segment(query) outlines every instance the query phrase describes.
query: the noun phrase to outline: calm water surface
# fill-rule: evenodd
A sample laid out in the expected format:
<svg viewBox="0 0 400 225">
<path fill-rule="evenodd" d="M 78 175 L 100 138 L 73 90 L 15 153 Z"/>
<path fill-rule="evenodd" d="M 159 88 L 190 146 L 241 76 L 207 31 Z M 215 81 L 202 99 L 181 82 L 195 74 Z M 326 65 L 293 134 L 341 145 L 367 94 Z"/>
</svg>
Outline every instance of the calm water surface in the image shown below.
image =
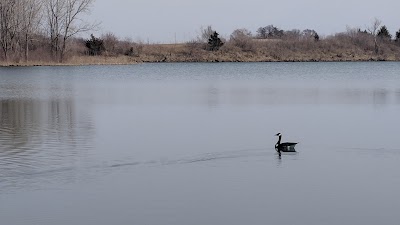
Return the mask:
<svg viewBox="0 0 400 225">
<path fill-rule="evenodd" d="M 225 225 L 300 224 L 331 225 L 338 224 L 389 225 L 398 224 L 400 204 L 400 63 L 235 63 L 213 64 L 148 64 L 128 66 L 0 68 L 0 225 L 107 225 L 111 224 L 192 225 L 206 224 Z M 277 140 L 273 135 L 279 132 L 283 133 L 283 141 L 299 142 L 296 154 L 284 154 L 280 159 L 273 148 Z"/>
</svg>

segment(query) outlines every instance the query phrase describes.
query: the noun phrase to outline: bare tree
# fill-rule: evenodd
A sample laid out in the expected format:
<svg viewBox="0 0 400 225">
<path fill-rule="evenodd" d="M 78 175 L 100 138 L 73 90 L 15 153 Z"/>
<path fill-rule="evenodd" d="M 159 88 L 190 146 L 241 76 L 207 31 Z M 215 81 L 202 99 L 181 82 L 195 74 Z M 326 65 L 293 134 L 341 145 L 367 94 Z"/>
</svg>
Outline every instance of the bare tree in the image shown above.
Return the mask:
<svg viewBox="0 0 400 225">
<path fill-rule="evenodd" d="M 245 28 L 241 28 L 243 29 L 237 29 L 233 31 L 230 37 L 232 39 L 234 39 L 244 37 L 252 37 L 251 31 L 250 31 Z"/>
<path fill-rule="evenodd" d="M 319 36 L 317 32 L 315 30 L 311 29 L 305 29 L 304 31 L 303 29 L 302 35 L 303 33 L 303 38 L 305 38 L 307 40 L 312 40 L 317 41 L 319 40 Z"/>
<path fill-rule="evenodd" d="M 289 31 L 285 31 L 283 37 L 286 40 L 298 41 L 300 40 L 302 36 L 302 32 L 300 30 L 296 29 L 293 29 Z"/>
<path fill-rule="evenodd" d="M 367 27 L 368 32 L 373 36 L 374 40 L 374 45 L 375 53 L 377 54 L 379 51 L 379 47 L 377 37 L 378 30 L 382 22 L 379 19 L 375 18 L 372 23 L 370 27 Z"/>
<path fill-rule="evenodd" d="M 3 52 L 3 56 L 6 61 L 8 60 L 12 53 L 14 53 L 14 58 L 16 55 L 18 59 L 22 52 L 24 53 L 26 61 L 28 57 L 28 48 L 30 39 L 34 32 L 36 32 L 40 22 L 40 14 L 41 4 L 42 0 L 2 0 L 0 3 L 0 42 L 1 48 Z"/>
<path fill-rule="evenodd" d="M 113 33 L 109 32 L 107 33 L 102 35 L 101 38 L 104 42 L 104 46 L 107 52 L 109 53 L 116 54 L 116 46 L 119 41 L 117 36 Z"/>
<path fill-rule="evenodd" d="M 253 40 L 252 39 L 252 35 L 250 31 L 246 29 L 236 29 L 230 36 L 230 42 L 234 45 L 240 48 L 244 51 L 250 51 L 254 50 Z"/>
<path fill-rule="evenodd" d="M 22 3 L 20 8 L 21 24 L 21 29 L 20 36 L 23 48 L 25 62 L 28 61 L 29 49 L 29 43 L 32 39 L 32 36 L 38 31 L 42 16 L 41 10 L 43 1 L 41 0 L 24 0 L 24 1 L 23 5 Z"/>
<path fill-rule="evenodd" d="M 209 39 L 214 33 L 215 32 L 212 28 L 212 26 L 208 26 L 205 28 L 201 27 L 201 33 L 199 39 L 200 42 L 203 43 L 207 43 Z"/>
<path fill-rule="evenodd" d="M 67 41 L 73 36 L 81 32 L 85 32 L 93 29 L 97 24 L 90 24 L 83 21 L 80 17 L 81 14 L 87 14 L 90 12 L 90 8 L 94 0 L 46 0 L 47 29 L 50 36 L 51 52 L 54 58 L 56 58 L 61 63 L 64 59 L 67 45 Z"/>
<path fill-rule="evenodd" d="M 210 25 L 206 27 L 201 26 L 199 32 L 195 38 L 187 43 L 192 48 L 194 49 L 199 48 L 207 49 L 207 45 L 209 38 L 213 35 L 215 31 L 213 29 Z"/>
<path fill-rule="evenodd" d="M 17 34 L 17 30 L 18 24 L 16 19 L 17 3 L 15 0 L 2 0 L 0 3 L 0 42 L 1 48 L 3 52 L 3 56 L 5 61 L 8 61 L 9 56 L 9 52 L 14 48 L 13 44 L 15 43 L 15 39 Z"/>
<path fill-rule="evenodd" d="M 346 26 L 346 30 L 345 34 L 350 37 L 352 38 L 356 38 L 358 36 L 361 31 L 361 29 L 357 27 L 354 28 L 347 25 Z"/>
<path fill-rule="evenodd" d="M 274 39 L 277 38 L 282 38 L 283 34 L 284 36 L 284 31 L 273 25 L 269 25 L 265 27 L 262 27 L 258 28 L 257 33 L 258 33 L 258 37 L 263 39 L 270 38 Z"/>
<path fill-rule="evenodd" d="M 258 27 L 257 33 L 258 33 L 257 37 L 263 39 L 267 38 L 267 32 L 266 27 L 260 27 L 259 29 Z"/>
</svg>

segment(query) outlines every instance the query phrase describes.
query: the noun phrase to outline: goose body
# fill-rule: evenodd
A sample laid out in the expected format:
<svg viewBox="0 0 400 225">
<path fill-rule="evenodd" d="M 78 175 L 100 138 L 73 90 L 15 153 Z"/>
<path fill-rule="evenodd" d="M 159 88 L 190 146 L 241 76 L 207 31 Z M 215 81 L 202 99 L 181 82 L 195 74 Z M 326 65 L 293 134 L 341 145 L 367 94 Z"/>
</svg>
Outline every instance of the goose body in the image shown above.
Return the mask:
<svg viewBox="0 0 400 225">
<path fill-rule="evenodd" d="M 282 152 L 296 152 L 295 147 L 297 144 L 298 143 L 288 142 L 281 143 L 281 139 L 282 135 L 283 134 L 279 133 L 275 135 L 279 137 L 279 139 L 275 146 L 276 151 L 280 154 Z"/>
</svg>

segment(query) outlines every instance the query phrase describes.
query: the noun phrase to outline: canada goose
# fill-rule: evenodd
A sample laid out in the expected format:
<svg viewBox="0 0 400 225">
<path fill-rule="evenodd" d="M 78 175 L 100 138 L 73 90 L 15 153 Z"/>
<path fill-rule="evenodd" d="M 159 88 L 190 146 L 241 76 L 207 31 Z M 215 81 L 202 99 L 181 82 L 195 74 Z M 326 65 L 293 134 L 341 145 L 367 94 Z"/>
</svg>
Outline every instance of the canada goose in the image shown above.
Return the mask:
<svg viewBox="0 0 400 225">
<path fill-rule="evenodd" d="M 276 151 L 279 153 L 280 156 L 281 152 L 296 152 L 295 147 L 295 145 L 298 143 L 293 143 L 289 142 L 281 143 L 281 139 L 282 135 L 281 133 L 276 133 L 278 134 L 274 135 L 279 137 L 279 139 L 275 146 Z"/>
</svg>

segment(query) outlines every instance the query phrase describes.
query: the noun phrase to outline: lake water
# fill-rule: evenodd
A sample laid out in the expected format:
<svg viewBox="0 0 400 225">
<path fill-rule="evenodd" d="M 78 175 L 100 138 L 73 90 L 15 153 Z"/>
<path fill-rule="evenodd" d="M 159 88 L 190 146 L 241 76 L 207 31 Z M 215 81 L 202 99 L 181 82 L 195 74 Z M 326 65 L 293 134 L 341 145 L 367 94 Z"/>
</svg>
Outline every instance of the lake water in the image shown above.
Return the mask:
<svg viewBox="0 0 400 225">
<path fill-rule="evenodd" d="M 400 62 L 368 62 L 364 63 L 291 63 L 145 64 L 126 66 L 45 67 L 25 68 L 0 68 L 0 225 L 108 225 L 112 224 L 175 225 L 250 225 L 279 224 L 335 225 L 339 224 L 388 225 L 398 224 L 400 204 Z M 277 132 L 283 133 L 283 141 L 298 142 L 296 154 L 284 154 L 280 158 L 274 150 Z"/>
</svg>

